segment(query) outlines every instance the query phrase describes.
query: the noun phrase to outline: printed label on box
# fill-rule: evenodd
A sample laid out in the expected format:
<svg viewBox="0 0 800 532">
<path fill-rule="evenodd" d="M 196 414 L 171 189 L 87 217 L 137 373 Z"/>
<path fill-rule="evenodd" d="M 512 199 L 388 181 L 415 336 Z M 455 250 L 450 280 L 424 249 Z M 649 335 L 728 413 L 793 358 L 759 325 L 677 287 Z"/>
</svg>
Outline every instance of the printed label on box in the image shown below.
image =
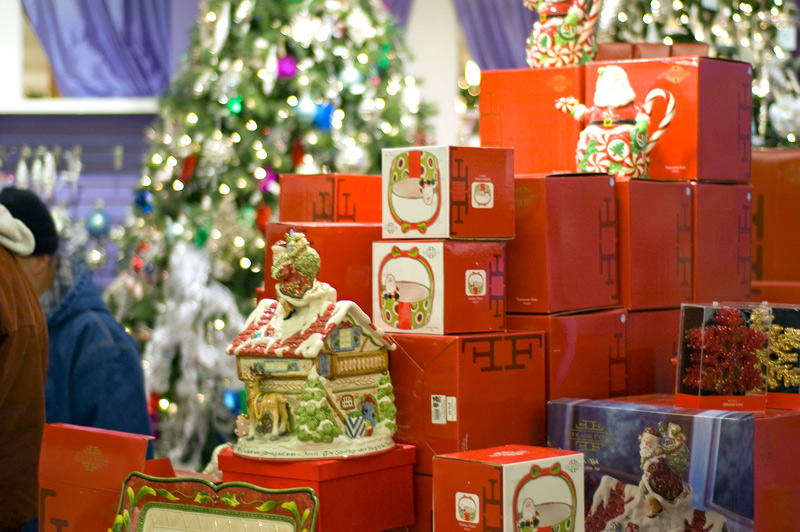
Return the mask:
<svg viewBox="0 0 800 532">
<path fill-rule="evenodd" d="M 447 420 L 446 415 L 446 396 L 442 395 L 431 395 L 431 420 L 433 424 L 446 424 Z"/>
<path fill-rule="evenodd" d="M 452 396 L 448 396 L 446 399 L 446 414 L 447 412 L 446 420 L 449 422 L 453 422 L 457 421 L 456 397 Z"/>
<path fill-rule="evenodd" d="M 483 270 L 467 270 L 465 275 L 466 279 L 466 293 L 470 296 L 482 296 L 486 294 L 486 272 Z"/>
<path fill-rule="evenodd" d="M 478 208 L 489 209 L 494 207 L 494 185 L 490 182 L 477 182 L 472 184 L 471 193 L 471 204 L 473 208 Z"/>
<path fill-rule="evenodd" d="M 479 521 L 480 501 L 479 497 L 474 494 L 459 492 L 457 492 L 455 504 L 456 510 L 456 519 L 459 521 L 469 523 L 476 523 Z"/>
</svg>

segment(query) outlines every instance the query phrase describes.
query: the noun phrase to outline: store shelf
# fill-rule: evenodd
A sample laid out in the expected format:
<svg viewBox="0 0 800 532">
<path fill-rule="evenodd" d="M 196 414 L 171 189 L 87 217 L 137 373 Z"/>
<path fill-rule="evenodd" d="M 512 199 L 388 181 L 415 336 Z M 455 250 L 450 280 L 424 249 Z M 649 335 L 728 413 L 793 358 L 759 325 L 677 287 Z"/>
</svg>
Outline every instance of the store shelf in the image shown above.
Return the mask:
<svg viewBox="0 0 800 532">
<path fill-rule="evenodd" d="M 110 97 L 108 98 L 57 98 L 25 99 L 14 102 L 0 102 L 0 114 L 7 115 L 79 115 L 154 114 L 158 111 L 157 98 L 120 98 Z"/>
</svg>

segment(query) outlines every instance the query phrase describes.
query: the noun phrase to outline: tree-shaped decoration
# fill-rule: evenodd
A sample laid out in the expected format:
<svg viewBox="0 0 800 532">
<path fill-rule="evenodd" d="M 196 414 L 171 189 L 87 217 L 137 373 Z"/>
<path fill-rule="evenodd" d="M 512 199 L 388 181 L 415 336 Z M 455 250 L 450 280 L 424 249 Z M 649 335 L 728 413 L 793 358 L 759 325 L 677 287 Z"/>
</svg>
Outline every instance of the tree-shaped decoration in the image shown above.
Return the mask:
<svg viewBox="0 0 800 532">
<path fill-rule="evenodd" d="M 393 387 L 390 375 L 384 375 L 379 380 L 379 385 L 377 394 L 378 400 L 378 414 L 377 419 L 378 423 L 386 422 L 388 428 L 393 431 L 397 431 L 396 420 L 397 410 L 395 404 L 395 397 L 393 393 Z"/>
<path fill-rule="evenodd" d="M 325 391 L 316 370 L 312 369 L 309 375 L 300 399 L 299 405 L 295 411 L 294 431 L 300 441 L 309 441 L 331 443 L 335 437 L 339 436 L 341 432 L 334 419 L 332 410 L 328 402 Z"/>
<path fill-rule="evenodd" d="M 743 394 L 748 391 L 764 387 L 763 370 L 759 356 L 759 351 L 764 350 L 767 336 L 760 331 L 746 326 L 743 314 L 736 308 L 721 308 L 716 310 L 712 319 L 713 323 L 690 329 L 685 333 L 685 345 L 689 362 L 682 376 L 682 384 L 692 393 L 727 395 Z"/>
</svg>

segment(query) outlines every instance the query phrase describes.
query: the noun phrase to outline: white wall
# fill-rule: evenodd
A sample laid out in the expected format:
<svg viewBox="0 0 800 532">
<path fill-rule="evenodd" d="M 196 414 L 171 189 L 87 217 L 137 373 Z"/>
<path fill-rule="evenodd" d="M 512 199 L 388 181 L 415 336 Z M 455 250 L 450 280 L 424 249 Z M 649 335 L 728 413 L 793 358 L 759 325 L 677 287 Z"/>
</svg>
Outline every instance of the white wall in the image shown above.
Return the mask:
<svg viewBox="0 0 800 532">
<path fill-rule="evenodd" d="M 23 98 L 23 22 L 21 0 L 0 0 L 0 45 L 0 70 L 3 74 L 4 78 L 0 86 L 0 101 L 16 101 Z"/>
<path fill-rule="evenodd" d="M 449 0 L 415 0 L 411 9 L 406 34 L 406 44 L 412 56 L 407 69 L 409 73 L 421 81 L 420 93 L 423 100 L 436 105 L 438 111 L 432 122 L 434 139 L 434 144 L 457 144 L 457 119 L 454 105 L 458 92 L 457 81 L 460 74 L 458 36 L 459 24 L 453 3 Z"/>
</svg>

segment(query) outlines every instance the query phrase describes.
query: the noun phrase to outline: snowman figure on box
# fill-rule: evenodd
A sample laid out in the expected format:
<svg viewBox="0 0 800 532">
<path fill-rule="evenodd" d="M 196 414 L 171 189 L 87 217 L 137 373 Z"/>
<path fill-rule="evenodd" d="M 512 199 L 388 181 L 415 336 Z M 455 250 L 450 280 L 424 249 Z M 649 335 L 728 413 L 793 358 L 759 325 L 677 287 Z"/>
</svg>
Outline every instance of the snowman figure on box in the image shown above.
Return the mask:
<svg viewBox="0 0 800 532">
<path fill-rule="evenodd" d="M 562 97 L 556 100 L 556 108 L 585 123 L 586 127 L 581 131 L 576 152 L 576 161 L 579 172 L 605 173 L 621 177 L 648 177 L 649 155 L 675 116 L 675 102 L 672 93 L 662 89 L 654 89 L 647 96 L 643 105 L 635 102 L 636 95 L 628 79 L 627 73 L 619 66 L 610 65 L 598 69 L 598 77 L 593 101 L 595 105 L 588 108 L 573 97 Z M 652 135 L 648 134 L 654 100 L 660 97 L 667 101 L 665 115 Z"/>
</svg>

